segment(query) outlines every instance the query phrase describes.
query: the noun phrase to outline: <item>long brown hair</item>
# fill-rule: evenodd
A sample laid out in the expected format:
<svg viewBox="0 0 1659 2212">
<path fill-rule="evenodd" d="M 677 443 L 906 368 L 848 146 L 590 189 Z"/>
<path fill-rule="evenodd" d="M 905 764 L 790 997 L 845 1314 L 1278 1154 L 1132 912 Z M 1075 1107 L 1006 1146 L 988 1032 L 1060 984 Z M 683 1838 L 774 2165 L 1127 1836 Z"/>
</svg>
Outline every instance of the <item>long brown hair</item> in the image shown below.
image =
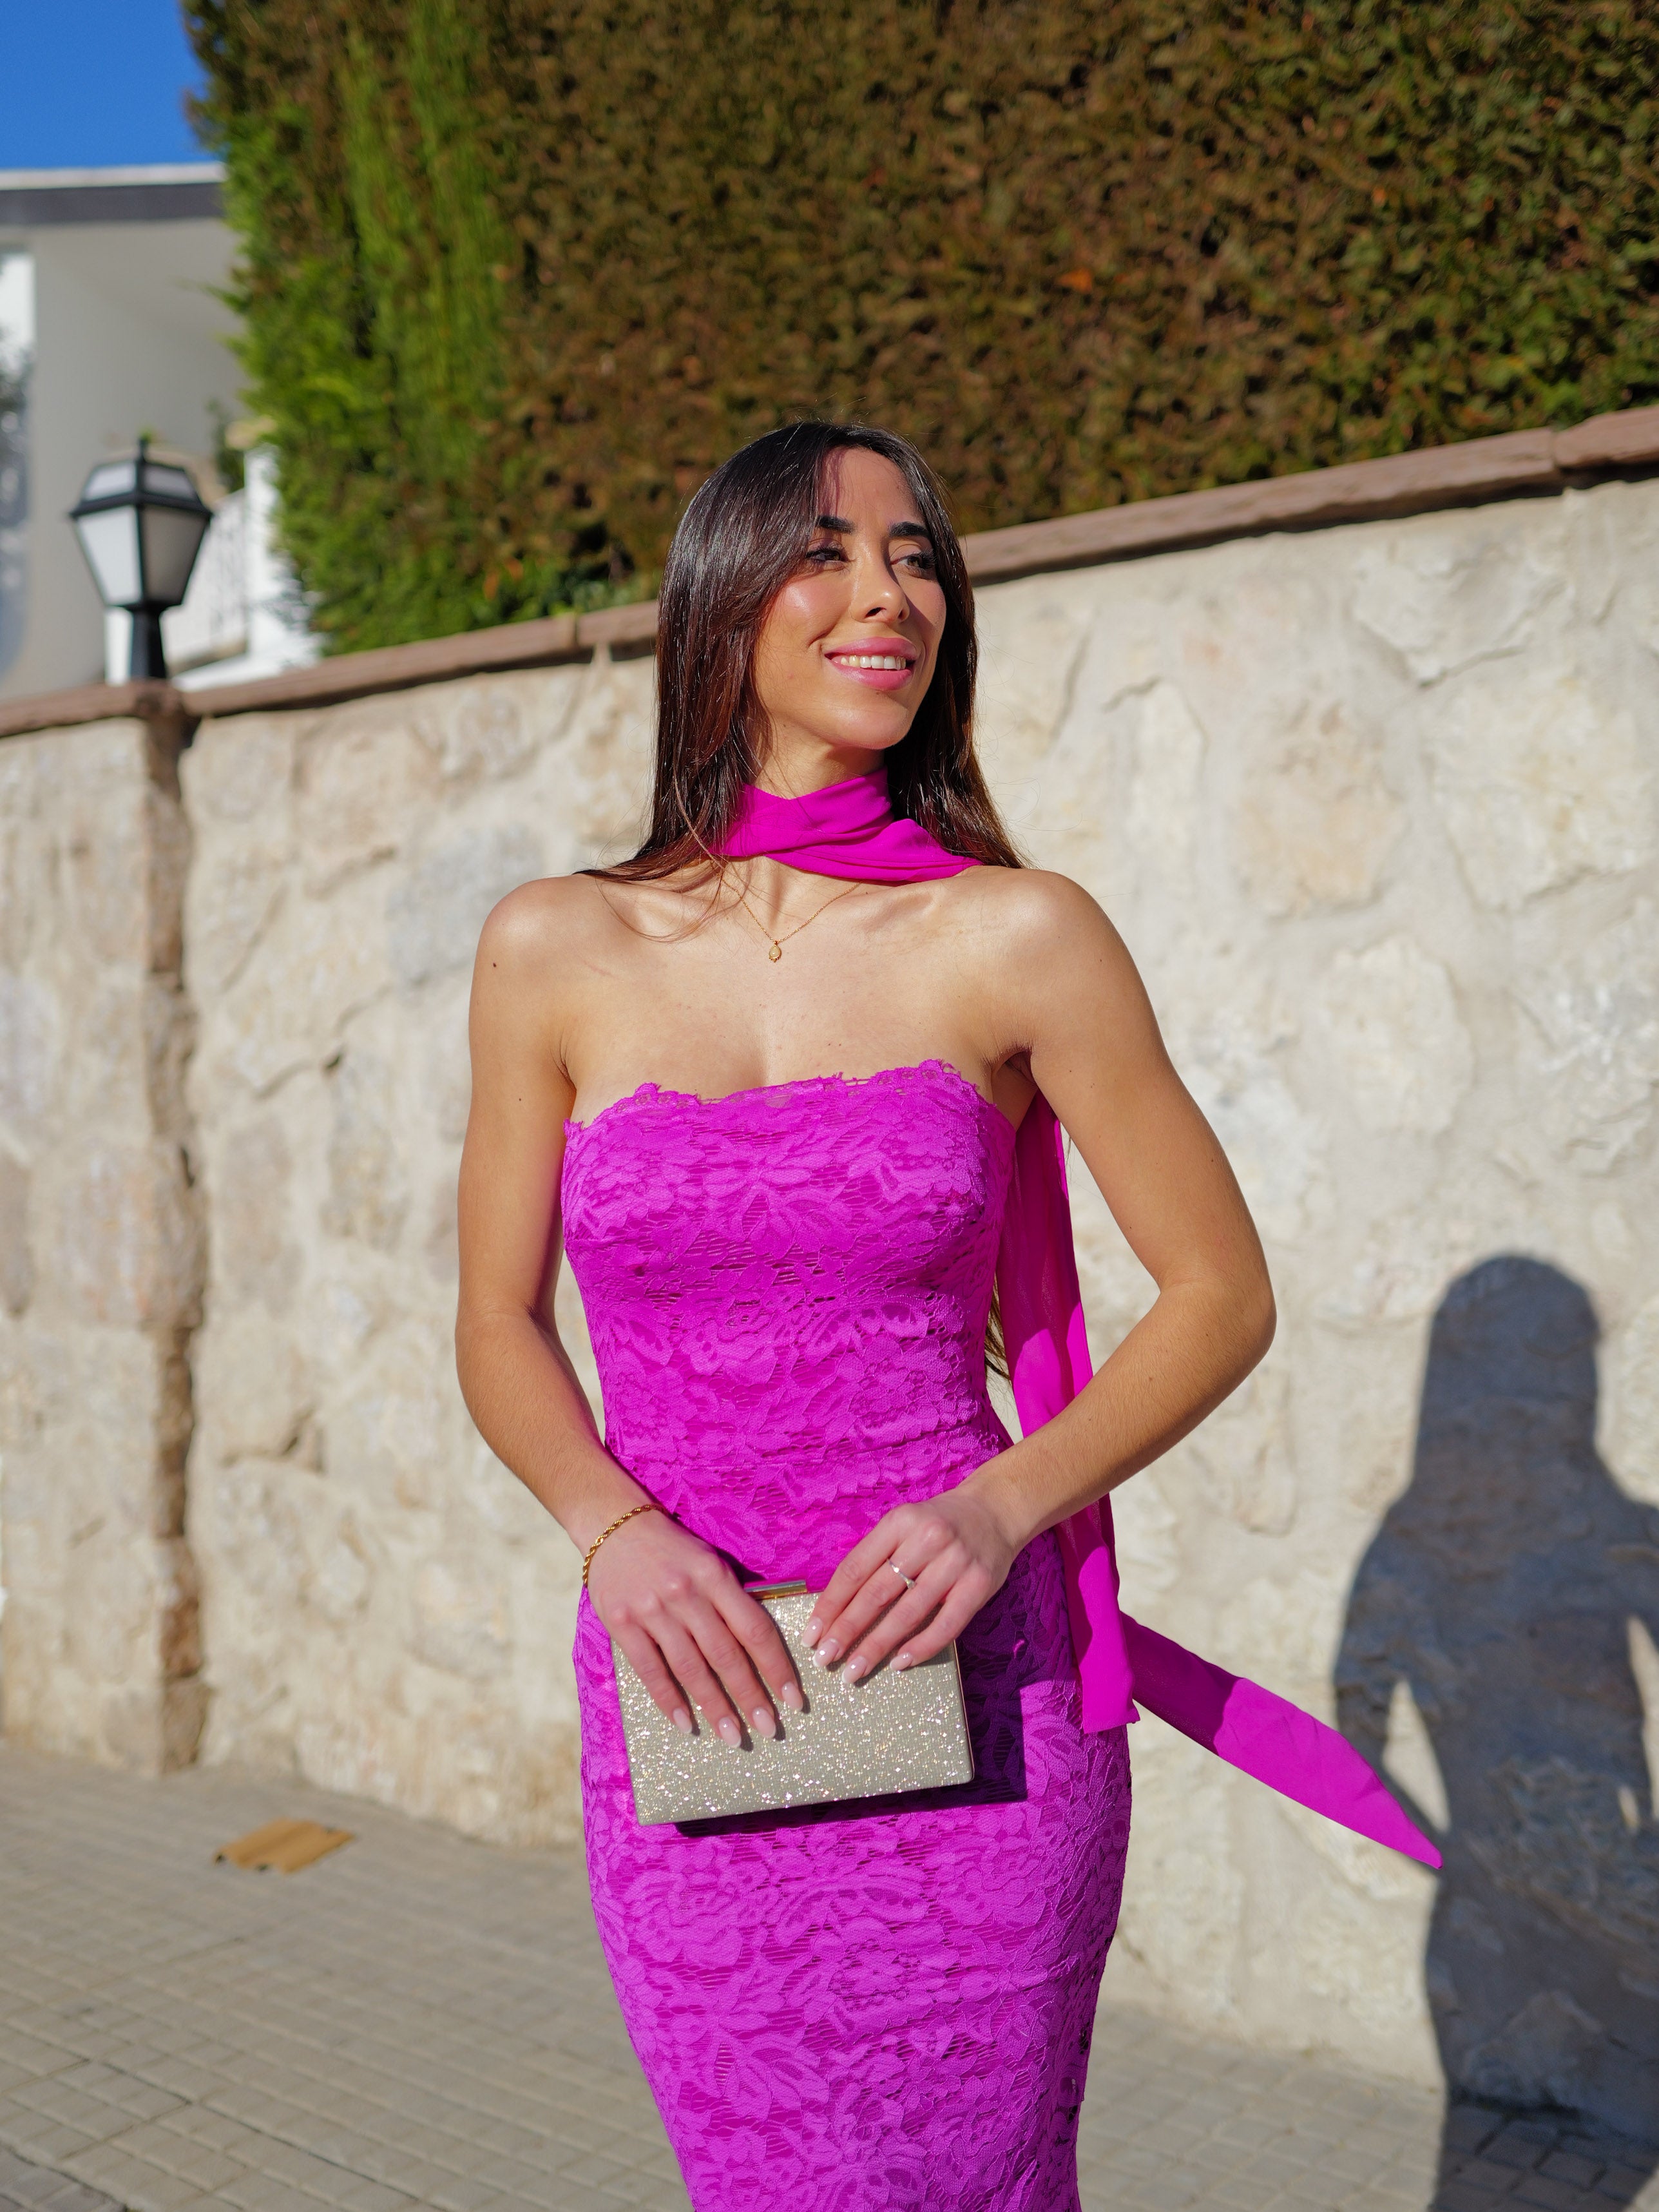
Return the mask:
<svg viewBox="0 0 1659 2212">
<path fill-rule="evenodd" d="M 679 525 L 668 555 L 659 604 L 657 744 L 650 817 L 645 841 L 632 859 L 593 873 L 626 880 L 658 880 L 719 855 L 735 821 L 744 784 L 755 780 L 765 740 L 765 716 L 753 684 L 754 651 L 767 611 L 807 553 L 837 453 L 856 448 L 889 459 L 902 474 L 929 537 L 946 605 L 945 623 L 933 680 L 908 734 L 885 757 L 893 811 L 917 822 L 950 851 L 995 866 L 1022 865 L 981 776 L 971 738 L 977 652 L 971 584 L 940 485 L 916 448 L 894 434 L 866 426 L 801 421 L 764 434 L 728 459 L 697 490 Z"/>
<path fill-rule="evenodd" d="M 691 866 L 715 872 L 745 784 L 757 774 L 766 720 L 752 680 L 756 644 L 768 609 L 803 561 L 823 506 L 835 453 L 855 448 L 888 459 L 903 476 L 930 539 L 947 613 L 933 678 L 906 737 L 886 754 L 889 795 L 895 813 L 918 822 L 948 850 L 994 866 L 1023 866 L 982 778 L 971 738 L 978 653 L 971 583 L 941 487 L 920 453 L 899 435 L 865 426 L 803 421 L 766 434 L 732 456 L 699 488 L 672 543 L 659 601 L 657 743 L 650 819 L 645 842 L 629 860 L 587 872 L 617 880 L 659 881 Z M 1008 1376 L 999 1297 L 994 1288 L 986 1330 L 987 1366 Z"/>
</svg>

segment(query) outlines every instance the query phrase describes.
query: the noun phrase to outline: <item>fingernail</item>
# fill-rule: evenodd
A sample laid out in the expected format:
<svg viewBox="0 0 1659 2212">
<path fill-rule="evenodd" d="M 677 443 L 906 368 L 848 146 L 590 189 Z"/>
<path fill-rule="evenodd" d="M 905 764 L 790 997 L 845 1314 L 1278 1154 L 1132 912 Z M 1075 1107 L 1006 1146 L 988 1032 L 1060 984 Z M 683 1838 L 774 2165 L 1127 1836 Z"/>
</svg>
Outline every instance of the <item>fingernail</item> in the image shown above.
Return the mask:
<svg viewBox="0 0 1659 2212">
<path fill-rule="evenodd" d="M 694 1732 L 694 1725 L 690 1714 L 684 1708 L 675 1709 L 671 1717 L 673 1725 L 684 1734 L 690 1735 Z"/>
<path fill-rule="evenodd" d="M 850 1661 L 846 1671 L 849 1680 L 858 1680 L 867 1671 L 867 1662 L 862 1655 L 854 1657 Z"/>
<path fill-rule="evenodd" d="M 841 1647 L 836 1640 L 831 1638 L 814 1651 L 815 1664 L 822 1668 L 828 1668 L 840 1654 Z"/>
<path fill-rule="evenodd" d="M 899 1654 L 891 1663 L 895 1671 L 902 1671 L 908 1668 L 912 1664 L 912 1656 L 906 1650 Z"/>
<path fill-rule="evenodd" d="M 783 1704 L 798 1712 L 805 1711 L 805 1695 L 797 1683 L 791 1681 L 784 1686 L 779 1694 Z"/>
<path fill-rule="evenodd" d="M 809 1620 L 805 1632 L 805 1641 L 809 1648 L 815 1646 L 822 1632 L 822 1625 L 816 1618 Z"/>
<path fill-rule="evenodd" d="M 733 1748 L 739 1745 L 741 1738 L 740 1729 L 736 1721 L 728 1716 L 720 1719 L 717 1724 L 717 1732 L 722 1740 Z"/>
<path fill-rule="evenodd" d="M 775 1739 L 777 1734 L 777 1725 L 775 1715 L 769 1708 L 762 1707 L 754 1710 L 750 1716 L 753 1725 L 760 1735 L 769 1739 Z"/>
</svg>

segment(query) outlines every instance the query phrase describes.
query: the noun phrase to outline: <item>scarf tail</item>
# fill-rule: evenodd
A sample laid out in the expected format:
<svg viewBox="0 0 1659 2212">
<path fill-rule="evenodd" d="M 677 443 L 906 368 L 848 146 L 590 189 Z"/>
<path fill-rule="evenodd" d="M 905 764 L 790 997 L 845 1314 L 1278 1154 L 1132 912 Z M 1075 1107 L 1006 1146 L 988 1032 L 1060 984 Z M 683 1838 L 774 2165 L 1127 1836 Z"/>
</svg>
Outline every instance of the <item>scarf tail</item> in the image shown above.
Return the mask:
<svg viewBox="0 0 1659 2212">
<path fill-rule="evenodd" d="M 1249 1679 L 1233 1674 L 1121 1613 L 1109 1502 L 1103 1500 L 1071 1516 L 1058 1528 L 1085 1731 L 1098 1732 L 1138 1718 L 1135 1698 L 1186 1736 L 1285 1796 L 1355 1832 L 1432 1867 L 1440 1865 L 1439 1852 L 1408 1819 L 1371 1767 L 1336 1730 Z M 998 1260 L 998 1282 L 1013 1395 L 1027 1437 L 1072 1401 L 1091 1376 L 1065 1174 L 1063 1133 L 1050 1105 L 1038 1094 L 1019 1129 Z"/>
<path fill-rule="evenodd" d="M 1136 1718 L 1134 1696 L 1185 1735 L 1296 1802 L 1432 1867 L 1440 1864 L 1434 1845 L 1411 1824 L 1376 1774 L 1337 1732 L 1258 1685 L 1205 1660 L 1121 1613 L 1109 1503 L 1101 1500 L 1058 1526 L 1085 1730 L 1100 1732 Z M 1015 1403 L 1027 1437 L 1074 1399 L 1091 1376 L 1066 1182 L 1063 1133 L 1048 1103 L 1038 1095 L 1019 1127 L 998 1259 L 998 1280 Z M 738 821 L 723 849 L 729 857 L 769 855 L 792 866 L 833 878 L 901 883 L 941 879 L 978 864 L 947 851 L 920 824 L 892 816 L 884 772 L 879 770 L 793 799 L 746 787 Z"/>
</svg>

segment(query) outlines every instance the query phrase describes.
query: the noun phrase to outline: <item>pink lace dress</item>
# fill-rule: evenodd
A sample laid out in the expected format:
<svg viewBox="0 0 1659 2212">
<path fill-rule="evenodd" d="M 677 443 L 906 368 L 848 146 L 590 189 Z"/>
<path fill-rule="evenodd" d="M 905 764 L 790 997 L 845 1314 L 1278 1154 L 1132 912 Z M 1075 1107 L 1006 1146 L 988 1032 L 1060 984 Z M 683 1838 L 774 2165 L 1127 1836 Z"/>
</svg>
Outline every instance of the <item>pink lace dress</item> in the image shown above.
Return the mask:
<svg viewBox="0 0 1659 2212">
<path fill-rule="evenodd" d="M 1083 1734 L 1058 1547 L 1048 1535 L 1031 1544 L 960 1642 L 977 1778 L 963 1789 L 678 1829 L 635 1823 L 607 1635 L 584 1600 L 576 1638 L 587 1860 L 598 1924 L 626 2021 L 700 2212 L 1069 2212 L 1077 2203 L 1075 2139 L 1097 1989 L 1117 1916 L 1130 1815 L 1124 1732 Z M 958 1073 L 933 1062 L 861 1081 L 823 1078 L 706 1101 L 649 1085 L 569 1132 L 562 1191 L 567 1247 L 585 1303 L 601 1379 L 608 1448 L 669 1510 L 752 1577 L 822 1583 L 888 1507 L 950 1487 L 1006 1443 L 986 1393 L 981 1346 L 1013 1141 L 1007 1120 Z"/>
</svg>

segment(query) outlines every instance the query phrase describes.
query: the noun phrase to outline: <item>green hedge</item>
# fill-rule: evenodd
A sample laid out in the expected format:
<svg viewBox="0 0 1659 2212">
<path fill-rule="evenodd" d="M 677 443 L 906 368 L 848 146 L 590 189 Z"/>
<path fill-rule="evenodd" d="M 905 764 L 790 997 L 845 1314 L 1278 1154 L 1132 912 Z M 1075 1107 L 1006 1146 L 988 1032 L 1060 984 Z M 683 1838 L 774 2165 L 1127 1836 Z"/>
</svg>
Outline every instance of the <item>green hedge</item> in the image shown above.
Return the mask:
<svg viewBox="0 0 1659 2212">
<path fill-rule="evenodd" d="M 1323 0 L 1305 8 L 1125 0 L 844 0 L 834 9 L 754 0 L 187 0 L 209 82 L 204 125 L 229 163 L 231 214 L 243 237 L 251 404 L 276 422 L 290 545 L 337 646 L 395 641 L 648 589 L 684 495 L 737 443 L 793 414 L 852 414 L 904 430 L 935 459 L 969 530 L 1551 422 L 1659 399 L 1659 17 L 1637 0 Z"/>
</svg>

